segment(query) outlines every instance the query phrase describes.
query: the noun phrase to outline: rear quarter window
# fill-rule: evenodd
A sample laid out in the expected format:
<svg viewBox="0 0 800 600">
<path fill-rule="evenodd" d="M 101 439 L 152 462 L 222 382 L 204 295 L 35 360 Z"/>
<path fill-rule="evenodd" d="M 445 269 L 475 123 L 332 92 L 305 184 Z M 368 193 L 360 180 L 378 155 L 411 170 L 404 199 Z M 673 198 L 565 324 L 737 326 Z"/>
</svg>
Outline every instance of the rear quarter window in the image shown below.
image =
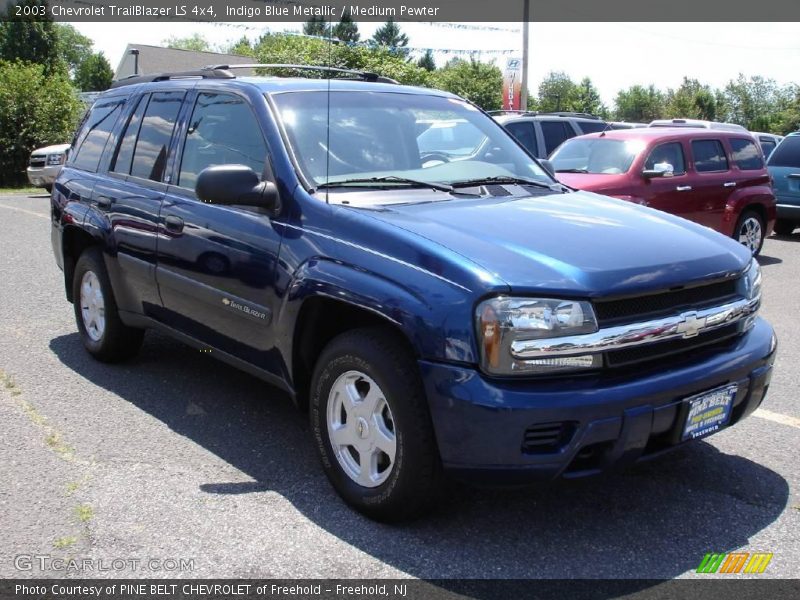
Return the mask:
<svg viewBox="0 0 800 600">
<path fill-rule="evenodd" d="M 761 153 L 756 145 L 754 141 L 741 138 L 730 138 L 729 142 L 731 146 L 732 154 L 731 158 L 740 170 L 759 170 L 764 168 L 764 162 Z"/>
<path fill-rule="evenodd" d="M 75 149 L 71 156 L 70 165 L 76 168 L 89 171 L 96 171 L 101 157 L 111 132 L 116 124 L 125 103 L 125 98 L 116 97 L 100 100 L 95 103 L 82 126 L 73 145 Z"/>
<path fill-rule="evenodd" d="M 729 169 L 728 160 L 721 142 L 719 140 L 711 139 L 707 140 L 692 140 L 691 145 L 695 168 L 696 172 L 715 172 L 726 171 Z"/>
<path fill-rule="evenodd" d="M 768 166 L 800 168 L 800 136 L 791 136 L 784 139 L 771 154 L 768 161 Z"/>
<path fill-rule="evenodd" d="M 607 123 L 600 121 L 576 121 L 577 126 L 584 134 L 600 132 L 605 131 L 608 127 Z"/>
</svg>

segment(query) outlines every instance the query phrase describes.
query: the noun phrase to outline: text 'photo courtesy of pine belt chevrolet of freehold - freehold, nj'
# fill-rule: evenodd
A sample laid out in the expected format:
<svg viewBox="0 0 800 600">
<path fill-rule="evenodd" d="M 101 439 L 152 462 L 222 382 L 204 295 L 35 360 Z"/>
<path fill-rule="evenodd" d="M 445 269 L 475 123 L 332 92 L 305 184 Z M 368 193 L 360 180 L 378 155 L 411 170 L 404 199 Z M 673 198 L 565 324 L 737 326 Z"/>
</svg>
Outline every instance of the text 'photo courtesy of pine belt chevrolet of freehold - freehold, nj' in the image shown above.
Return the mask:
<svg viewBox="0 0 800 600">
<path fill-rule="evenodd" d="M 391 0 L 378 4 L 317 0 L 0 0 L 0 523 L 0 600 L 440 599 L 611 600 L 800 598 L 800 260 L 800 5 L 781 0 L 750 4 L 677 0 L 667 10 L 631 0 L 496 0 Z"/>
</svg>

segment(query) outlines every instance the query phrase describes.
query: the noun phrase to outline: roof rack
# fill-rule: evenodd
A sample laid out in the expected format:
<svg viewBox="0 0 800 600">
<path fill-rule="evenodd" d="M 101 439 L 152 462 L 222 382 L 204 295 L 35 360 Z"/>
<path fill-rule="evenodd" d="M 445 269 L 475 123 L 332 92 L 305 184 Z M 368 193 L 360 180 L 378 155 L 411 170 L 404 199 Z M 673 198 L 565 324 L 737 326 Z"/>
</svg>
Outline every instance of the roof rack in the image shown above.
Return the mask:
<svg viewBox="0 0 800 600">
<path fill-rule="evenodd" d="M 215 71 L 229 71 L 235 69 L 286 69 L 297 70 L 316 71 L 354 75 L 366 81 L 381 83 L 398 84 L 397 80 L 382 76 L 376 73 L 335 67 L 316 65 L 280 64 L 254 63 L 256 64 L 232 64 L 214 65 L 204 68 Z"/>
<path fill-rule="evenodd" d="M 380 83 L 399 84 L 396 80 L 375 73 L 341 68 L 315 65 L 277 64 L 233 64 L 211 65 L 198 70 L 169 73 L 163 73 L 139 75 L 134 75 L 115 81 L 110 88 L 115 88 L 143 83 L 184 79 L 232 79 L 236 77 L 231 70 L 240 69 L 285 69 L 347 74 L 356 76 L 365 81 Z"/>
<path fill-rule="evenodd" d="M 493 115 L 514 114 L 524 116 L 547 116 L 570 117 L 575 117 L 596 120 L 600 120 L 600 117 L 587 113 L 566 111 L 548 112 L 517 110 L 494 110 L 489 112 L 486 114 Z"/>
<path fill-rule="evenodd" d="M 112 83 L 111 88 L 115 88 L 143 83 L 163 81 L 178 79 L 193 79 L 197 78 L 210 79 L 231 79 L 236 77 L 230 71 L 218 69 L 209 69 L 205 68 L 200 70 L 166 73 L 161 73 L 138 75 L 132 75 L 118 80 Z"/>
</svg>

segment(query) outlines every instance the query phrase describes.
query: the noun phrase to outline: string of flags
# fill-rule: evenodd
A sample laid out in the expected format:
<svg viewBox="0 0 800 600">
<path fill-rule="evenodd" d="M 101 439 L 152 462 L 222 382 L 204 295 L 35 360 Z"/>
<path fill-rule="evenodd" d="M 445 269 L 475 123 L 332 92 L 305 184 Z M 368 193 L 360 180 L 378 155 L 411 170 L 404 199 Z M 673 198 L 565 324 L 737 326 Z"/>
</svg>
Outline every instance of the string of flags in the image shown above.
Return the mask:
<svg viewBox="0 0 800 600">
<path fill-rule="evenodd" d="M 511 55 L 519 52 L 519 49 L 491 49 L 487 50 L 455 48 L 432 48 L 412 46 L 382 46 L 391 51 L 404 51 L 424 53 L 430 52 L 435 54 L 448 55 Z M 366 41 L 344 41 L 334 37 L 321 36 L 292 31 L 275 32 L 273 35 L 286 35 L 328 41 L 352 47 L 370 47 L 372 42 Z M 226 26 L 255 31 L 263 31 L 263 27 L 239 23 L 233 23 L 215 22 L 214 25 Z"/>
</svg>

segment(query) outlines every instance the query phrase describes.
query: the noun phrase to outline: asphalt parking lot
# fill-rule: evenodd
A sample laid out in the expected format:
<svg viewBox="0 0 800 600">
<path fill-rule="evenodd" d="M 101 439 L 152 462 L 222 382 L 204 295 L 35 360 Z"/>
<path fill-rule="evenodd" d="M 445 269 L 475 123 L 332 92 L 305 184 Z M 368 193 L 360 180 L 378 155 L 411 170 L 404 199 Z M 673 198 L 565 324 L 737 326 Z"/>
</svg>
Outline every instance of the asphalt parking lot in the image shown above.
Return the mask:
<svg viewBox="0 0 800 600">
<path fill-rule="evenodd" d="M 83 351 L 50 247 L 49 200 L 46 196 L 0 195 L 0 371 L 0 523 L 0 577 L 61 577 L 63 573 L 18 561 L 19 555 L 93 559 L 94 566 L 123 558 L 125 569 L 77 574 L 102 577 L 187 576 L 191 577 L 648 578 L 692 577 L 705 552 L 766 551 L 775 554 L 764 576 L 800 578 L 800 369 L 800 234 L 767 240 L 763 249 L 764 311 L 778 332 L 779 352 L 770 392 L 761 410 L 738 426 L 645 465 L 599 479 L 560 483 L 533 490 L 454 489 L 444 509 L 426 519 L 397 527 L 373 523 L 347 508 L 328 485 L 313 451 L 307 420 L 285 397 L 267 385 L 163 336 L 148 334 L 141 354 L 129 363 L 112 366 L 96 363 Z"/>
</svg>

